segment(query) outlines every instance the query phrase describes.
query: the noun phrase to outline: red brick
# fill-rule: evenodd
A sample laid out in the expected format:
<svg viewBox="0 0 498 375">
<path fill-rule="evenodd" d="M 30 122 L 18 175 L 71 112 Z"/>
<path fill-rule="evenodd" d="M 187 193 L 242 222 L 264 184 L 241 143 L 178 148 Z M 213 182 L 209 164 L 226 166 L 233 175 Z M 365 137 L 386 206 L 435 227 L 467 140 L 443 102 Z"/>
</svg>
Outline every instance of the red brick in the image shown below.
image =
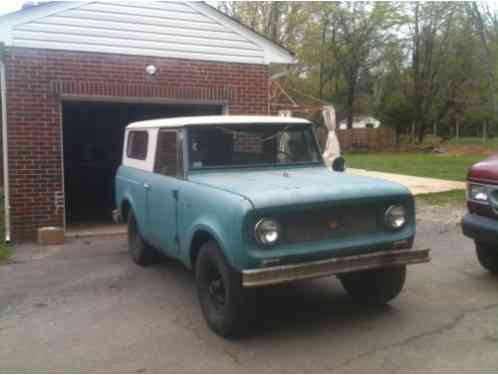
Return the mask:
<svg viewBox="0 0 498 375">
<path fill-rule="evenodd" d="M 229 114 L 267 114 L 267 88 L 268 70 L 266 66 L 260 65 L 192 61 L 188 60 L 92 53 L 20 48 L 10 48 L 6 55 L 9 162 L 9 173 L 11 193 L 11 208 L 12 238 L 16 241 L 34 239 L 37 227 L 51 225 L 62 225 L 64 221 L 63 211 L 55 207 L 55 193 L 63 188 L 61 139 L 60 100 L 53 88 L 64 88 L 74 95 L 81 95 L 166 97 L 173 94 L 197 98 L 208 94 L 223 95 L 225 88 L 230 89 Z M 148 78 L 144 68 L 151 63 L 157 67 L 157 75 L 152 79 Z"/>
</svg>

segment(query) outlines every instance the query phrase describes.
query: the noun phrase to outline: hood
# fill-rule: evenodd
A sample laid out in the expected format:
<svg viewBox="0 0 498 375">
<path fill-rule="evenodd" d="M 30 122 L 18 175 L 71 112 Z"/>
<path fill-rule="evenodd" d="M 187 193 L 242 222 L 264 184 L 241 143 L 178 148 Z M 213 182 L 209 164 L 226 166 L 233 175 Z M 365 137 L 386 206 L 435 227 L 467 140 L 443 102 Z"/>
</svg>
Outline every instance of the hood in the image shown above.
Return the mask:
<svg viewBox="0 0 498 375">
<path fill-rule="evenodd" d="M 468 178 L 471 180 L 487 182 L 498 183 L 498 154 L 489 158 L 477 163 L 473 165 L 469 171 Z"/>
<path fill-rule="evenodd" d="M 256 209 L 274 206 L 284 206 L 299 203 L 303 204 L 348 199 L 389 197 L 411 195 L 407 188 L 399 184 L 383 180 L 343 173 L 332 172 L 324 167 L 308 167 L 284 170 L 267 170 L 223 171 L 194 173 L 189 176 L 189 180 L 206 185 L 228 191 L 242 196 L 250 200 Z"/>
</svg>

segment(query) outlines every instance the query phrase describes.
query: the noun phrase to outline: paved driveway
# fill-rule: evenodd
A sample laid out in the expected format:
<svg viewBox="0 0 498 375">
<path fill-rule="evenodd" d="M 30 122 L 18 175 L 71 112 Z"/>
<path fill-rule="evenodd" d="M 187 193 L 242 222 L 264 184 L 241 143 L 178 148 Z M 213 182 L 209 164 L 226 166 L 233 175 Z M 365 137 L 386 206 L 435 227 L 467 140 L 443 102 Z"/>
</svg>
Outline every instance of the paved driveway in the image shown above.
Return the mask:
<svg viewBox="0 0 498 375">
<path fill-rule="evenodd" d="M 405 175 L 357 169 L 349 168 L 345 171 L 348 173 L 364 176 L 383 179 L 401 184 L 407 187 L 414 195 L 432 193 L 444 192 L 452 190 L 462 190 L 466 189 L 466 183 L 464 182 L 455 181 L 423 177 Z"/>
<path fill-rule="evenodd" d="M 264 291 L 259 303 L 261 317 L 251 336 L 235 341 L 225 341 L 212 334 L 205 325 L 197 304 L 192 276 L 176 263 L 166 263 L 145 269 L 132 265 L 126 253 L 124 237 L 77 239 L 60 248 L 18 247 L 16 263 L 0 266 L 0 372 L 18 371 L 117 371 L 132 372 L 155 371 L 271 371 L 430 370 L 496 370 L 498 363 L 498 280 L 481 269 L 475 260 L 472 244 L 462 236 L 455 222 L 432 221 L 432 214 L 419 222 L 417 246 L 432 246 L 434 259 L 430 264 L 410 267 L 405 291 L 389 307 L 368 309 L 353 304 L 334 277 Z"/>
</svg>

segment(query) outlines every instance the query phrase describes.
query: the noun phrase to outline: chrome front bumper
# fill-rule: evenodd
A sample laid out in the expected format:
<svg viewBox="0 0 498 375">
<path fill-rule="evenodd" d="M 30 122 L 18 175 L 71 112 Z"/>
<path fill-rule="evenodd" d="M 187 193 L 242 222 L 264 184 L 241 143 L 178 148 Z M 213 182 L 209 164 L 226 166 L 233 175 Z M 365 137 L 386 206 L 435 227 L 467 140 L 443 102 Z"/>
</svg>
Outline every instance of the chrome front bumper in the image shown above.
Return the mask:
<svg viewBox="0 0 498 375">
<path fill-rule="evenodd" d="M 343 257 L 331 258 L 324 260 L 256 269 L 246 270 L 242 271 L 242 282 L 244 287 L 256 287 L 327 276 L 366 270 L 370 269 L 412 264 L 425 263 L 430 261 L 429 249 L 421 250 L 400 250 L 382 251 L 359 255 Z"/>
</svg>

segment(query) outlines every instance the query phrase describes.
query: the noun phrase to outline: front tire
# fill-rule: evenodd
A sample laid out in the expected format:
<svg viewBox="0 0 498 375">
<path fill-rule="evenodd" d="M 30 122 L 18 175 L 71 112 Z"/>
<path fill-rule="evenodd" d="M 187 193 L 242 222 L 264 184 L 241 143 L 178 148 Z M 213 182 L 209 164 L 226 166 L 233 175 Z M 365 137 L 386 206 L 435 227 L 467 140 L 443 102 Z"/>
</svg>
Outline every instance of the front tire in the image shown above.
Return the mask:
<svg viewBox="0 0 498 375">
<path fill-rule="evenodd" d="M 490 272 L 494 274 L 498 274 L 498 248 L 495 246 L 487 244 L 476 242 L 476 253 L 479 263 L 486 269 Z"/>
<path fill-rule="evenodd" d="M 399 295 L 404 285 L 406 277 L 406 266 L 391 267 L 351 273 L 340 277 L 341 283 L 350 296 L 355 300 L 361 303 L 377 305 L 382 305 L 387 303 L 394 298 Z"/>
<path fill-rule="evenodd" d="M 128 224 L 128 250 L 131 257 L 134 263 L 141 266 L 146 266 L 160 262 L 159 261 L 159 254 L 149 245 L 145 241 L 140 233 L 137 222 L 134 215 L 132 211 L 130 211 L 127 222 Z"/>
<path fill-rule="evenodd" d="M 246 312 L 244 308 L 244 291 L 242 285 L 241 275 L 232 269 L 226 260 L 219 247 L 215 241 L 209 241 L 202 245 L 196 260 L 195 269 L 196 284 L 199 302 L 205 319 L 212 330 L 218 335 L 226 338 L 240 335 L 247 324 Z"/>
</svg>

